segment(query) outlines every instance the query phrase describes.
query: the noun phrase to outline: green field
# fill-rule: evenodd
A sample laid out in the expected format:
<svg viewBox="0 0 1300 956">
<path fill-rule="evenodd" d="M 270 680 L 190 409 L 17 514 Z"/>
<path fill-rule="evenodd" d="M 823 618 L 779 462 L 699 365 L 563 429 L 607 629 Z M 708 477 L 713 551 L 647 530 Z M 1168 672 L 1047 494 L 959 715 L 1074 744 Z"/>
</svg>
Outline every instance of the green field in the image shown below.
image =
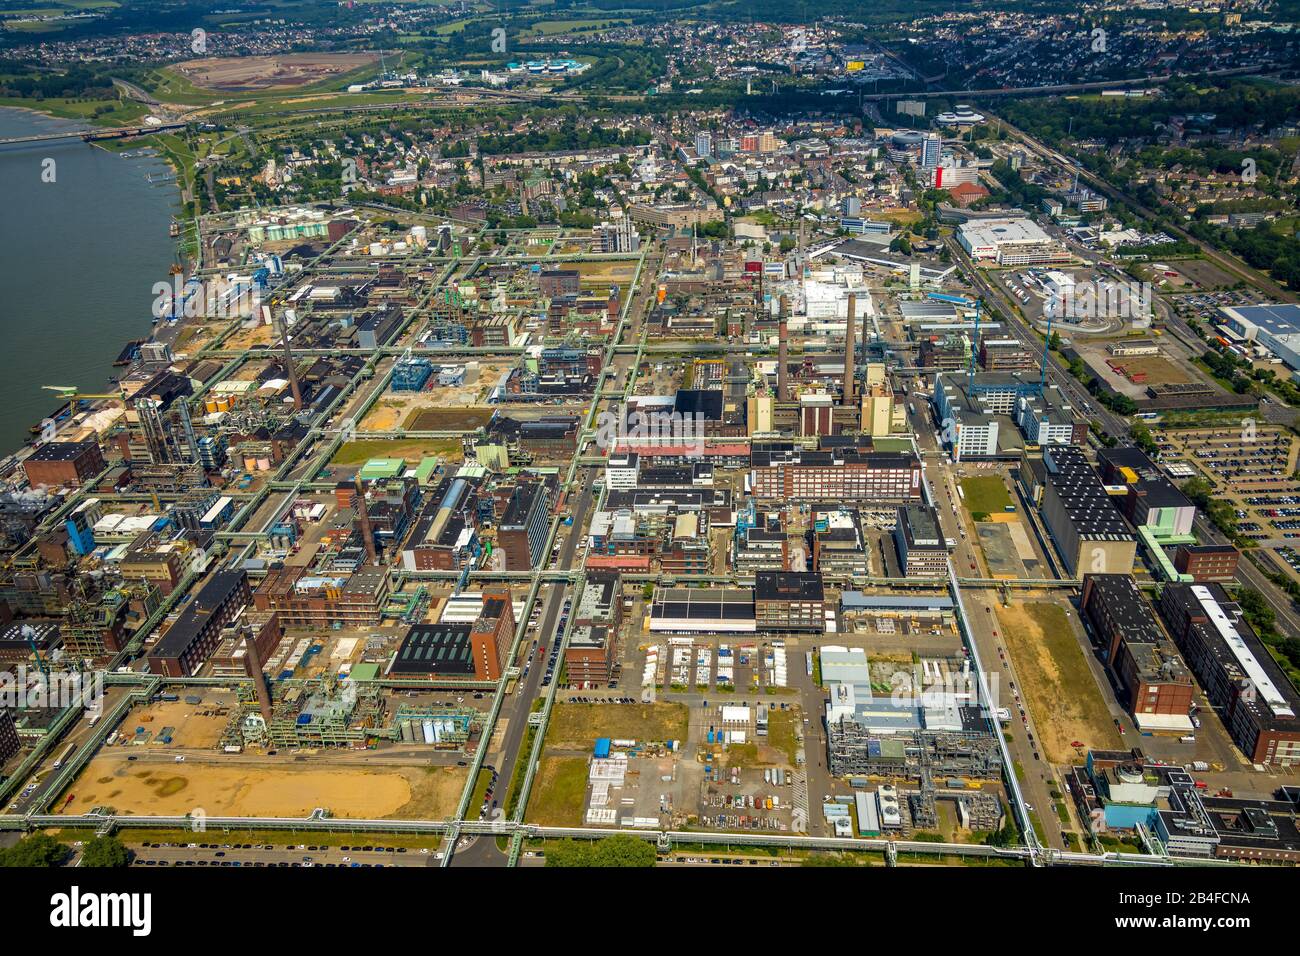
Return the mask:
<svg viewBox="0 0 1300 956">
<path fill-rule="evenodd" d="M 581 826 L 586 793 L 587 777 L 587 760 L 583 757 L 566 757 L 548 756 L 541 758 L 525 816 L 528 822 L 546 826 Z"/>
<path fill-rule="evenodd" d="M 977 513 L 995 514 L 1005 511 L 1006 507 L 1014 504 L 1000 476 L 980 476 L 961 479 L 960 485 L 964 496 L 964 504 L 972 514 Z"/>
</svg>

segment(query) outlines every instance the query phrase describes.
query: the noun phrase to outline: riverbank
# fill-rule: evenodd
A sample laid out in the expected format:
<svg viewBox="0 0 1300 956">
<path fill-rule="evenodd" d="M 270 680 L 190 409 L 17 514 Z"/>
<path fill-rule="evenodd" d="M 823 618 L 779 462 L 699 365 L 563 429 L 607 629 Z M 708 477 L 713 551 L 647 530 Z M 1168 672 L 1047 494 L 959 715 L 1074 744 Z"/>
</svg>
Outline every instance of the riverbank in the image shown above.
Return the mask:
<svg viewBox="0 0 1300 956">
<path fill-rule="evenodd" d="M 58 396 L 44 386 L 76 386 L 86 394 L 106 393 L 114 362 L 127 342 L 151 335 L 152 285 L 167 280 L 176 255 L 168 227 L 179 205 L 170 174 L 164 183 L 149 182 L 172 168 L 158 156 L 99 149 L 73 138 L 0 148 L 0 207 L 5 210 L 7 225 L 0 233 L 0 261 L 4 262 L 6 298 L 0 321 L 5 337 L 9 373 L 0 382 L 0 451 L 15 451 L 31 438 L 30 427 L 48 416 L 60 402 Z M 36 135 L 54 130 L 78 131 L 87 125 L 32 107 L 0 107 L 0 139 Z"/>
</svg>

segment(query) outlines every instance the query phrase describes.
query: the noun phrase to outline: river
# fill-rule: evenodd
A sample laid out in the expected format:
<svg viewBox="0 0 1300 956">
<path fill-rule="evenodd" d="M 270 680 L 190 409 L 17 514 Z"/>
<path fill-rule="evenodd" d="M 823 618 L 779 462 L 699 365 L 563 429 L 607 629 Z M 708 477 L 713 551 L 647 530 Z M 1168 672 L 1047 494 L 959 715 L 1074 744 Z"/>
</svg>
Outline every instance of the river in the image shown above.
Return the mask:
<svg viewBox="0 0 1300 956">
<path fill-rule="evenodd" d="M 60 400 L 43 385 L 76 385 L 89 394 L 111 391 L 112 363 L 128 340 L 149 336 L 154 283 L 167 280 L 176 242 L 168 236 L 169 221 L 180 205 L 168 165 L 154 155 L 126 157 L 71 139 L 51 143 L 0 146 L 0 327 L 3 331 L 4 374 L 0 376 L 0 454 L 9 454 L 31 438 L 29 427 L 51 413 Z M 0 139 L 77 128 L 79 124 L 19 110 L 0 108 Z"/>
</svg>

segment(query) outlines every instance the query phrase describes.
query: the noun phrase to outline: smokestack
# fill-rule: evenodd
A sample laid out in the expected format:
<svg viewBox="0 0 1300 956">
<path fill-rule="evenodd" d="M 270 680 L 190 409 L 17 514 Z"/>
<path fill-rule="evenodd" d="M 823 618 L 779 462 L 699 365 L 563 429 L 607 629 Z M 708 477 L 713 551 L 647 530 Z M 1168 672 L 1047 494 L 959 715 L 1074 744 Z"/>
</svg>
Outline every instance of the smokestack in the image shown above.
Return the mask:
<svg viewBox="0 0 1300 956">
<path fill-rule="evenodd" d="M 846 349 L 843 394 L 845 406 L 851 406 L 854 400 L 855 382 L 855 353 L 856 295 L 851 292 L 848 296 L 848 305 L 846 331 Z"/>
<path fill-rule="evenodd" d="M 789 401 L 788 370 L 788 327 L 787 322 L 789 301 L 787 295 L 783 294 L 780 298 L 778 363 L 778 400 L 784 402 Z"/>
<path fill-rule="evenodd" d="M 272 706 L 268 688 L 261 661 L 254 638 L 253 631 L 249 625 L 244 627 L 244 644 L 246 652 L 246 662 L 253 684 L 261 715 L 269 727 L 272 717 Z"/>
<path fill-rule="evenodd" d="M 378 565 L 372 529 L 368 513 L 368 508 L 365 491 L 359 478 L 356 483 L 357 493 L 357 504 L 361 527 L 361 532 L 367 556 L 367 563 L 371 565 Z"/>
<path fill-rule="evenodd" d="M 287 322 L 282 315 L 280 325 L 282 342 L 284 353 L 284 360 L 291 387 L 295 411 L 300 411 L 303 406 L 302 396 L 289 342 L 287 328 Z"/>
</svg>

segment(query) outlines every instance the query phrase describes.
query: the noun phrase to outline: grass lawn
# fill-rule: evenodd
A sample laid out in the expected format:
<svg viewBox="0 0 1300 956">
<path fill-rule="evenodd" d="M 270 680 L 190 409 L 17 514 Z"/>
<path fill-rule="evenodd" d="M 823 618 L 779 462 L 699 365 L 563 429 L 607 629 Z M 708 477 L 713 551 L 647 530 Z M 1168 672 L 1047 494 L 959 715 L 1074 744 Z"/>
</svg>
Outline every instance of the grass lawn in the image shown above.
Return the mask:
<svg viewBox="0 0 1300 956">
<path fill-rule="evenodd" d="M 797 729 L 798 714 L 793 710 L 771 710 L 768 715 L 768 741 L 771 746 L 780 750 L 786 755 L 789 765 L 794 766 L 796 762 L 798 745 L 797 740 Z"/>
<path fill-rule="evenodd" d="M 560 749 L 589 749 L 599 737 L 656 741 L 687 738 L 689 716 L 686 704 L 664 703 L 625 705 L 608 705 L 557 703 L 552 710 L 546 741 L 548 747 Z"/>
<path fill-rule="evenodd" d="M 469 805 L 467 812 L 471 814 L 476 813 L 478 808 L 482 806 L 487 789 L 491 781 L 492 775 L 492 771 L 485 769 L 481 769 L 478 774 L 474 790 Z"/>
<path fill-rule="evenodd" d="M 416 463 L 424 457 L 439 456 L 452 461 L 461 461 L 463 456 L 461 442 L 456 439 L 415 439 L 405 440 L 365 439 L 342 444 L 330 463 L 334 465 L 353 465 L 362 464 L 373 458 L 403 458 L 409 463 Z"/>
<path fill-rule="evenodd" d="M 525 816 L 527 822 L 549 826 L 581 826 L 587 780 L 587 758 L 547 756 L 541 759 Z"/>
<path fill-rule="evenodd" d="M 1076 739 L 1092 749 L 1119 749 L 1123 743 L 1117 732 L 1101 691 L 1085 658 L 1065 609 L 1052 603 L 1027 603 L 997 609 L 1001 630 L 1019 678 L 1018 685 L 1032 713 L 1045 759 L 1059 765 L 1075 758 L 1075 751 L 1071 745 Z M 1001 691 L 1005 698 L 1011 693 L 1008 688 Z"/>
<path fill-rule="evenodd" d="M 971 513 L 981 512 L 989 514 L 1002 513 L 1008 505 L 1014 504 L 1000 476 L 979 476 L 962 479 L 960 483 L 964 496 L 964 504 Z"/>
</svg>

